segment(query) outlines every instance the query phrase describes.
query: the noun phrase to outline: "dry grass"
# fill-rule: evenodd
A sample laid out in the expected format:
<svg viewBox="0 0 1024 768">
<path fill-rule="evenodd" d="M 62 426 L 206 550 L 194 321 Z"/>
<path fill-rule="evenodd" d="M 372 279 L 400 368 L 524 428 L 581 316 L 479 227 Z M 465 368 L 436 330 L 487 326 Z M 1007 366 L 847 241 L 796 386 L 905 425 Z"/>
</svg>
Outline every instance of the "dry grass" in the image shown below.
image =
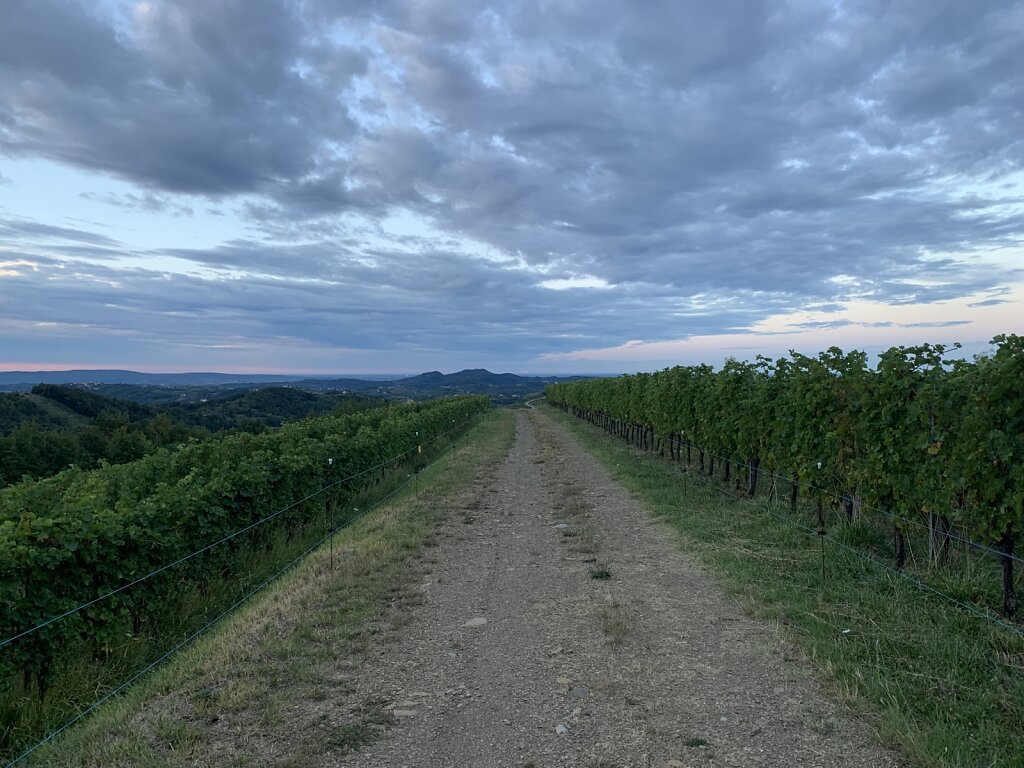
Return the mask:
<svg viewBox="0 0 1024 768">
<path fill-rule="evenodd" d="M 609 594 L 605 596 L 604 600 L 599 609 L 599 618 L 602 631 L 606 638 L 607 644 L 617 651 L 620 647 L 628 631 L 629 622 L 625 607 L 619 599 Z"/>
<path fill-rule="evenodd" d="M 560 505 L 558 516 L 562 518 L 567 519 L 586 516 L 592 511 L 591 506 L 583 499 L 570 493 L 566 493 Z"/>
<path fill-rule="evenodd" d="M 593 527 L 589 523 L 579 527 L 575 539 L 570 548 L 572 552 L 580 554 L 595 554 L 600 551 L 600 545 Z"/>
<path fill-rule="evenodd" d="M 300 766 L 322 763 L 331 756 L 359 749 L 391 723 L 382 703 L 357 700 L 350 678 L 363 653 L 410 621 L 423 598 L 418 586 L 432 559 L 426 548 L 433 542 L 436 522 L 446 515 L 475 506 L 467 497 L 474 481 L 507 454 L 514 434 L 512 414 L 497 411 L 484 419 L 457 448 L 423 471 L 410 488 L 336 536 L 333 557 L 328 546 L 316 552 L 166 666 L 40 753 L 40 758 L 51 766 L 142 766 L 162 768 L 197 765 L 244 765 L 258 754 L 262 763 Z"/>
</svg>

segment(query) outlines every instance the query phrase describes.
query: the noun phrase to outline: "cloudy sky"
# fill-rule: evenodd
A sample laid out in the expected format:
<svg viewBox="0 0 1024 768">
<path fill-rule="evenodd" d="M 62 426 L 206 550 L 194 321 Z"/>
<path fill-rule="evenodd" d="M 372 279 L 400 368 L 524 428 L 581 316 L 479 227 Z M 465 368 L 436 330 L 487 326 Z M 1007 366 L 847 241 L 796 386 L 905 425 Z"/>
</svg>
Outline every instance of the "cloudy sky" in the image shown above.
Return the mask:
<svg viewBox="0 0 1024 768">
<path fill-rule="evenodd" d="M 899 343 L 960 341 L 979 351 L 996 332 L 1024 332 L 1024 2 L 747 0 L 157 0 L 2 0 L 0 31 L 0 369 L 72 367 L 341 373 L 400 372 L 478 367 L 525 372 L 616 371 L 839 346 L 874 349 Z"/>
</svg>

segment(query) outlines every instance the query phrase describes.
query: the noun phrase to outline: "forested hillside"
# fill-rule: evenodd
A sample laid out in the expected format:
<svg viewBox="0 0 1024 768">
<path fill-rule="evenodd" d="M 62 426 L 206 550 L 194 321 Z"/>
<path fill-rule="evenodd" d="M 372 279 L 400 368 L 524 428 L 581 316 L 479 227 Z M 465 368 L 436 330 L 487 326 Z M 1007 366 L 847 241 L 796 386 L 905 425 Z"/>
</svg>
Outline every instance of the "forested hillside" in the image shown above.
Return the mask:
<svg viewBox="0 0 1024 768">
<path fill-rule="evenodd" d="M 258 432 L 313 415 L 356 412 L 377 405 L 377 399 L 340 393 L 316 394 L 285 387 L 273 387 L 177 405 L 154 406 L 97 394 L 78 387 L 39 384 L 29 393 L 0 393 L 0 487 L 27 477 L 36 478 L 48 477 L 72 465 L 89 470 L 104 462 L 118 464 L 138 459 L 159 448 L 228 431 Z"/>
<path fill-rule="evenodd" d="M 232 394 L 226 397 L 161 407 L 162 411 L 181 423 L 214 431 L 237 429 L 252 431 L 280 426 L 285 422 L 320 414 L 357 412 L 382 404 L 381 400 L 371 397 L 337 392 L 317 394 L 290 387 L 271 387 Z"/>
<path fill-rule="evenodd" d="M 40 382 L 67 385 L 105 396 L 150 405 L 165 406 L 219 399 L 275 386 L 264 377 L 233 377 L 220 374 L 144 374 L 127 371 L 65 371 L 61 372 L 29 372 L 0 374 L 0 390 L 26 391 Z M 413 376 L 396 378 L 296 378 L 276 383 L 278 388 L 344 396 L 356 394 L 401 401 L 426 399 L 463 394 L 485 394 L 495 404 L 509 404 L 529 395 L 538 394 L 548 383 L 577 380 L 580 376 L 522 376 L 510 373 L 493 373 L 485 369 L 467 369 L 449 374 L 432 371 Z"/>
</svg>

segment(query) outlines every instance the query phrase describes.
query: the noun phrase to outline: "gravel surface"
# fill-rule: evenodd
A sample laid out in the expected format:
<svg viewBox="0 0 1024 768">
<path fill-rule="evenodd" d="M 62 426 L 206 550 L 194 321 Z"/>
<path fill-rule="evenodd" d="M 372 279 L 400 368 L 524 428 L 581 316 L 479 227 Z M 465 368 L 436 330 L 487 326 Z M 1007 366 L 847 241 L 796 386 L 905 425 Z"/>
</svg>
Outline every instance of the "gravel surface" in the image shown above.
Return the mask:
<svg viewBox="0 0 1024 768">
<path fill-rule="evenodd" d="M 869 728 L 827 697 L 775 631 L 750 619 L 679 550 L 671 530 L 647 517 L 640 505 L 562 428 L 539 411 L 519 412 L 515 445 L 496 476 L 485 481 L 461 510 L 453 510 L 441 530 L 435 565 L 421 585 L 425 598 L 387 643 L 373 649 L 354 680 L 356 696 L 382 703 L 392 716 L 380 738 L 347 755 L 332 758 L 332 764 L 367 768 L 581 766 L 604 768 L 635 766 L 900 766 L 898 755 L 877 745 Z"/>
</svg>

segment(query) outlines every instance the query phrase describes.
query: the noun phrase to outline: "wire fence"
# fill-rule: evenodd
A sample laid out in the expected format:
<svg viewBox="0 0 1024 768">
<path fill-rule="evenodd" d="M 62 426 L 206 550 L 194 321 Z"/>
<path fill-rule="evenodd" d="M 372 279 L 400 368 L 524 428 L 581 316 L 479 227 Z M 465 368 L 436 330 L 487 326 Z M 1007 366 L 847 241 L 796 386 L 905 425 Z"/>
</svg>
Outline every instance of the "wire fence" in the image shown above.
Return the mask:
<svg viewBox="0 0 1024 768">
<path fill-rule="evenodd" d="M 694 448 L 723 461 L 730 461 L 734 464 L 777 481 L 781 481 L 813 493 L 821 493 L 832 498 L 835 502 L 842 503 L 852 498 L 825 488 L 801 481 L 780 473 L 754 466 L 748 462 L 736 461 L 695 446 L 691 443 Z M 1002 558 L 1007 558 L 1020 563 L 1024 563 L 1024 558 L 975 541 L 965 535 L 961 535 L 952 530 L 943 531 L 942 536 L 983 552 Z M 858 501 L 860 508 L 887 518 L 931 532 L 931 528 L 925 523 L 864 502 Z M 685 447 L 686 442 L 675 438 L 667 438 L 678 446 Z"/>
<path fill-rule="evenodd" d="M 191 633 L 111 690 L 103 694 L 88 707 L 32 745 L 9 762 L 4 764 L 2 768 L 10 768 L 24 761 L 55 738 L 87 717 L 149 672 L 153 671 L 174 654 L 198 638 L 231 613 L 294 567 L 318 548 L 333 540 L 338 531 L 350 525 L 392 499 L 412 483 L 416 475 L 411 475 L 363 510 L 354 510 L 356 514 L 339 523 L 336 517 L 324 535 L 250 591 L 218 613 L 199 629 Z M 352 474 L 328 484 L 309 495 L 197 551 L 163 566 L 137 579 L 76 608 L 62 613 L 31 629 L 9 638 L 0 644 L 0 648 L 138 584 L 244 533 L 324 493 L 329 489 L 382 469 L 412 455 L 419 455 L 424 447 L 456 433 L 476 418 L 470 417 L 459 424 L 373 467 Z M 432 466 L 443 458 L 443 453 L 421 469 Z"/>
<path fill-rule="evenodd" d="M 0 641 L 0 650 L 20 639 L 36 632 L 61 620 L 100 603 L 164 572 L 188 561 L 271 521 L 332 489 L 396 463 L 418 450 L 418 446 L 400 453 L 374 466 L 332 482 L 278 510 L 203 547 L 155 569 L 148 573 L 103 594 L 94 599 L 79 605 L 19 633 Z M 421 445 L 429 445 L 461 428 L 469 420 L 465 420 L 459 425 L 436 436 Z"/>
<path fill-rule="evenodd" d="M 652 437 L 656 437 L 669 442 L 677 449 L 689 447 L 709 457 L 744 468 L 761 476 L 766 476 L 778 481 L 785 482 L 807 491 L 824 494 L 840 504 L 846 501 L 847 497 L 823 487 L 804 482 L 774 471 L 754 466 L 750 463 L 721 455 L 698 445 L 675 437 L 665 437 L 642 425 L 632 425 L 644 429 L 648 429 Z M 973 540 L 965 534 L 961 535 L 953 530 L 942 531 L 943 537 L 960 543 L 982 552 L 1019 563 L 1024 564 L 1024 557 L 1009 553 Z M 914 526 L 930 532 L 933 530 L 925 523 L 858 500 L 860 508 L 902 523 Z M 623 420 L 614 419 L 619 423 L 626 424 Z"/>
<path fill-rule="evenodd" d="M 709 488 L 764 511 L 776 519 L 831 544 L 896 576 L 912 585 L 968 612 L 996 627 L 1024 638 L 1024 627 L 1007 620 L 978 605 L 961 600 L 909 573 L 840 540 L 833 536 L 822 526 L 816 528 L 802 523 L 791 515 L 782 514 L 776 509 L 777 505 L 772 503 L 759 504 L 757 499 L 745 493 L 739 493 L 709 476 L 692 473 L 687 465 L 686 477 L 694 480 Z M 750 462 L 738 462 L 702 448 L 692 443 L 672 437 L 662 438 L 670 441 L 677 451 L 676 455 L 681 456 L 681 449 L 689 448 L 719 460 L 737 465 L 784 482 L 816 492 L 822 492 L 839 501 L 845 501 L 844 497 L 816 486 L 800 482 L 784 475 L 754 467 Z M 1017 562 L 1024 562 L 1021 558 L 949 532 L 942 534 L 980 551 Z M 867 505 L 861 505 L 865 509 L 878 513 L 887 518 L 917 525 L 927 530 L 931 530 L 925 524 Z M 609 416 L 621 426 L 631 426 L 646 429 L 643 425 L 629 425 L 621 420 Z M 650 430 L 651 437 L 656 434 Z"/>
<path fill-rule="evenodd" d="M 805 525 L 789 515 L 780 514 L 770 503 L 758 508 L 778 520 L 798 529 L 807 534 L 819 537 L 875 565 L 908 581 L 918 587 L 934 594 L 1002 628 L 1024 637 L 1024 628 L 1010 623 L 976 605 L 964 602 L 893 566 L 837 539 L 822 529 Z M 752 506 L 757 506 L 756 500 L 734 491 L 716 482 L 711 478 L 688 473 L 687 476 L 709 488 Z"/>
</svg>

